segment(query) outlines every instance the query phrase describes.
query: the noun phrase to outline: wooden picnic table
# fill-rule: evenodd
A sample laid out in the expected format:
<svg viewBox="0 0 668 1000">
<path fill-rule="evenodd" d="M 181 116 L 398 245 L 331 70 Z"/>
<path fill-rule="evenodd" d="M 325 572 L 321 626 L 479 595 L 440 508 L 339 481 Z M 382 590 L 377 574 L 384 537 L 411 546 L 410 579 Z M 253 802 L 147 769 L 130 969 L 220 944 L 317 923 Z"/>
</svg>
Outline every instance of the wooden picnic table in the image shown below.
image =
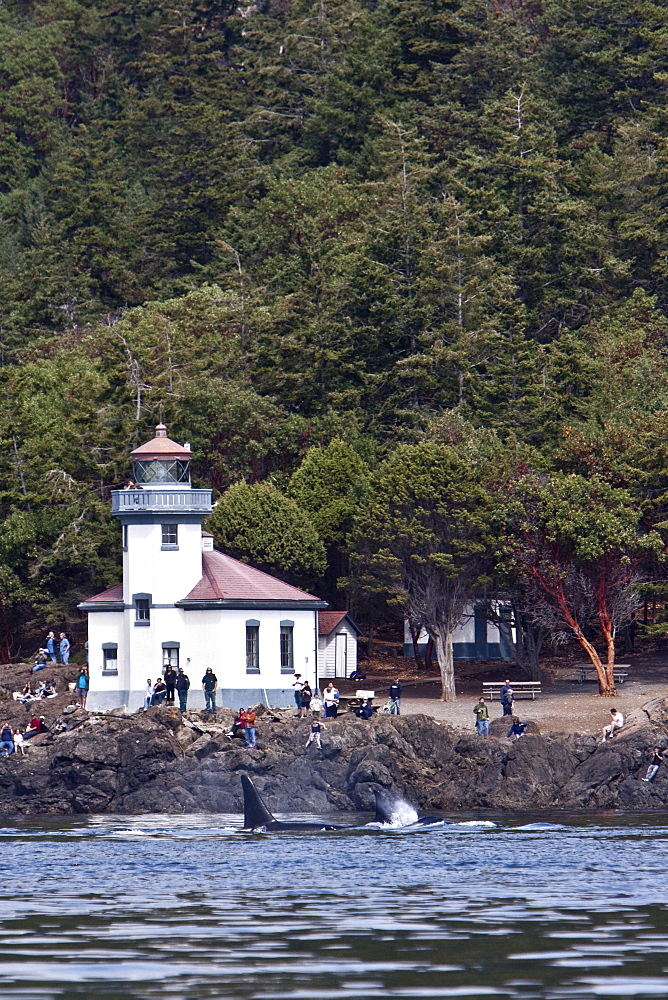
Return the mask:
<svg viewBox="0 0 668 1000">
<path fill-rule="evenodd" d="M 587 680 L 596 680 L 597 676 L 596 669 L 592 663 L 575 664 L 574 668 L 576 672 L 575 680 L 579 683 L 583 683 Z M 631 664 L 626 663 L 619 663 L 614 665 L 613 670 L 613 681 L 620 684 L 624 683 L 628 676 Z"/>
<path fill-rule="evenodd" d="M 520 682 L 513 682 L 509 685 L 512 689 L 515 699 L 526 698 L 530 698 L 533 700 L 542 693 L 541 681 L 522 681 Z M 487 697 L 490 701 L 499 700 L 500 692 L 505 682 L 500 681 L 496 682 L 482 682 L 483 697 Z"/>
</svg>

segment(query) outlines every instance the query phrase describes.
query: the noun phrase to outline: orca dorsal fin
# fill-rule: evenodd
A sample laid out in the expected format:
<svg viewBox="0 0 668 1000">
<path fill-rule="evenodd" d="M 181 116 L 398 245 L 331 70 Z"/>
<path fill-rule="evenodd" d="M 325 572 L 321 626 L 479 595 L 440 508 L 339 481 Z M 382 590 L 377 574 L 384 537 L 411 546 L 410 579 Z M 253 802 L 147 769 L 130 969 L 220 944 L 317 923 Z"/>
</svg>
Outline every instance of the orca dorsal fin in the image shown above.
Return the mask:
<svg viewBox="0 0 668 1000">
<path fill-rule="evenodd" d="M 375 822 L 391 824 L 393 821 L 393 814 L 395 805 L 395 801 L 386 791 L 375 791 L 376 805 Z"/>
<path fill-rule="evenodd" d="M 241 777 L 244 799 L 244 829 L 254 829 L 262 827 L 275 822 L 275 818 L 268 809 L 252 781 L 247 775 L 242 774 Z"/>
</svg>

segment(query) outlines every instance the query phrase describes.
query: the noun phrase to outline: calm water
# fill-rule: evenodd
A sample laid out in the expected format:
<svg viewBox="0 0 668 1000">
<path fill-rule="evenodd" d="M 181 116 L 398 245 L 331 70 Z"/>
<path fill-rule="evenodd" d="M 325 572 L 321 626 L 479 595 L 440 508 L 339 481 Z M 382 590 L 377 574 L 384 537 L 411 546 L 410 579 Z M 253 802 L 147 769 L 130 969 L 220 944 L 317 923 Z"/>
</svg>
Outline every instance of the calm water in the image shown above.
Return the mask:
<svg viewBox="0 0 668 1000">
<path fill-rule="evenodd" d="M 369 831 L 302 835 L 247 835 L 231 828 L 239 818 L 204 815 L 5 821 L 0 830 L 0 997 L 39 1000 L 138 998 L 273 1000 L 346 1000 L 350 998 L 492 997 L 513 998 L 668 997 L 668 817 L 612 816 L 533 823 L 530 817 L 496 817 L 496 825 L 466 824 L 412 832 Z"/>
</svg>

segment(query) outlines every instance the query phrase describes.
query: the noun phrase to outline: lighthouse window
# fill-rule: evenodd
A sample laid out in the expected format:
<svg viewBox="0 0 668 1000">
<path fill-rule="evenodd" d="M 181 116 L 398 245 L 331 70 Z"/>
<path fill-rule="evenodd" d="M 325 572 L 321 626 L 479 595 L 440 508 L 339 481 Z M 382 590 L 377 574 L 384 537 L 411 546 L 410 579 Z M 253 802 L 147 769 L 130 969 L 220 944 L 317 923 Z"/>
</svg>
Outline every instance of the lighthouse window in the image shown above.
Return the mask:
<svg viewBox="0 0 668 1000">
<path fill-rule="evenodd" d="M 260 673 L 259 656 L 259 623 L 255 624 L 246 624 L 246 673 Z"/>
<path fill-rule="evenodd" d="M 162 547 L 165 548 L 173 549 L 178 547 L 178 524 L 162 524 Z"/>
<path fill-rule="evenodd" d="M 102 645 L 103 661 L 103 675 L 118 675 L 118 646 L 114 643 L 105 643 Z"/>
<path fill-rule="evenodd" d="M 281 673 L 289 674 L 293 673 L 294 668 L 293 645 L 293 625 L 281 624 L 280 629 L 280 661 Z"/>
<path fill-rule="evenodd" d="M 135 607 L 135 625 L 150 625 L 150 596 L 144 597 L 140 597 L 136 596 L 134 601 Z"/>
</svg>

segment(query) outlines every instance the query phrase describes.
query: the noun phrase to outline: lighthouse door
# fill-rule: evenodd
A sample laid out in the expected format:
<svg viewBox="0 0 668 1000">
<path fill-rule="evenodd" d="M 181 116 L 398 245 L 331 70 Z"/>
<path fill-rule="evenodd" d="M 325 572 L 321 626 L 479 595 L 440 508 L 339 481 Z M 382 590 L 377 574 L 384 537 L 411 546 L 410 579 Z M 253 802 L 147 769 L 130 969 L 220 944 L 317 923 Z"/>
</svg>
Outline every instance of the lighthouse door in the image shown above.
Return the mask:
<svg viewBox="0 0 668 1000">
<path fill-rule="evenodd" d="M 335 659 L 335 676 L 341 678 L 347 677 L 347 636 L 345 632 L 336 634 Z"/>
</svg>

